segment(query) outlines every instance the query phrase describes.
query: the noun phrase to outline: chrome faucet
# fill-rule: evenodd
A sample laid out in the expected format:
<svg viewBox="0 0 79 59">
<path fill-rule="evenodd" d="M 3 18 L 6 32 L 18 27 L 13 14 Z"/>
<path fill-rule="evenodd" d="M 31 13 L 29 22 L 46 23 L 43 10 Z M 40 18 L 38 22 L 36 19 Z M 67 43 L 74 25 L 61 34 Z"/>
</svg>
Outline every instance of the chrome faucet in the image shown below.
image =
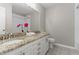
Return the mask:
<svg viewBox="0 0 79 59">
<path fill-rule="evenodd" d="M 3 38 L 2 40 L 4 43 L 5 36 L 3 34 Z"/>
<path fill-rule="evenodd" d="M 11 37 L 12 33 L 9 33 L 9 39 L 11 39 Z"/>
</svg>

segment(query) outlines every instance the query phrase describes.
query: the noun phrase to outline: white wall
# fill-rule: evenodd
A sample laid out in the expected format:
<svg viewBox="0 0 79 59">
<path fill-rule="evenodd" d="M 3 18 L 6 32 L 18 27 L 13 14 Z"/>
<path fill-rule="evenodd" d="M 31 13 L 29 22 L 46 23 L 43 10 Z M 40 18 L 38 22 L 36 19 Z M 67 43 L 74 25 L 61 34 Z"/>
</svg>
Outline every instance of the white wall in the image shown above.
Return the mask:
<svg viewBox="0 0 79 59">
<path fill-rule="evenodd" d="M 6 11 L 4 7 L 0 7 L 0 34 L 5 34 L 5 31 L 2 30 L 5 30 L 5 26 L 6 16 L 6 12 L 4 11 Z"/>
<path fill-rule="evenodd" d="M 8 3 L 0 3 L 0 6 L 5 8 L 6 10 L 6 27 L 5 25 L 6 29 L 6 32 L 12 32 L 12 4 Z"/>
<path fill-rule="evenodd" d="M 36 3 L 36 7 L 38 11 L 36 11 L 30 15 L 32 15 L 32 26 L 31 30 L 36 31 L 45 31 L 45 10 L 41 5 L 37 4 Z"/>
<path fill-rule="evenodd" d="M 45 26 L 46 28 L 45 23 L 45 8 L 41 6 L 40 7 L 40 31 L 46 31 Z"/>
<path fill-rule="evenodd" d="M 77 8 L 78 4 L 75 4 L 75 47 L 79 48 L 79 8 Z"/>
<path fill-rule="evenodd" d="M 74 4 L 60 4 L 54 7 L 52 7 L 46 10 L 46 31 L 51 34 L 51 36 L 55 39 L 57 43 L 60 43 L 66 45 L 74 46 Z"/>
</svg>

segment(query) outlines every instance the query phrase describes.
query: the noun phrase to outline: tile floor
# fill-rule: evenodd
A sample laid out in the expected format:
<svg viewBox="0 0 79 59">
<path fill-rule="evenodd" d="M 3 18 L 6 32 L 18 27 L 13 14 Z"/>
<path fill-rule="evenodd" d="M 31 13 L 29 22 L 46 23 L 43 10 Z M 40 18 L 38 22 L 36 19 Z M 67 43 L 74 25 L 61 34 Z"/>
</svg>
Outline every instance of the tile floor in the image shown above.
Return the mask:
<svg viewBox="0 0 79 59">
<path fill-rule="evenodd" d="M 79 55 L 79 50 L 77 48 L 77 50 L 72 48 L 68 48 L 61 46 L 54 45 L 54 48 L 53 49 L 49 49 L 49 52 L 48 50 L 47 55 Z"/>
</svg>

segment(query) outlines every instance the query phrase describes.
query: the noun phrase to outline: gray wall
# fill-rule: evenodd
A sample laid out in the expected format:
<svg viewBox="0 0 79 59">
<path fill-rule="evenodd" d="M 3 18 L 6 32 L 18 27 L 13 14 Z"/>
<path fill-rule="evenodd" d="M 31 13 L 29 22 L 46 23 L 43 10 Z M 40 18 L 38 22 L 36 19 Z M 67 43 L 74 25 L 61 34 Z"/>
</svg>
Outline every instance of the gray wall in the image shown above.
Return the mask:
<svg viewBox="0 0 79 59">
<path fill-rule="evenodd" d="M 51 36 L 55 39 L 57 43 L 60 43 L 65 45 L 74 46 L 74 4 L 60 4 L 58 5 L 54 6 L 56 7 L 52 7 L 46 10 L 46 31 L 51 34 Z"/>
</svg>

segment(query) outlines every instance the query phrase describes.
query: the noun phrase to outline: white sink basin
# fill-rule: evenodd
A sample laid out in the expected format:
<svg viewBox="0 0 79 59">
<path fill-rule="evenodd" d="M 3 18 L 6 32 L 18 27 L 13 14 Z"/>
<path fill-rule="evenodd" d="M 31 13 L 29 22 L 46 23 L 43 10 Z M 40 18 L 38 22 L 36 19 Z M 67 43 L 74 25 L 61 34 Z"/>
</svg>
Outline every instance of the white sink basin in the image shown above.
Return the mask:
<svg viewBox="0 0 79 59">
<path fill-rule="evenodd" d="M 25 33 L 28 35 L 25 36 L 32 36 L 36 34 L 34 32 Z"/>
<path fill-rule="evenodd" d="M 0 45 L 11 45 L 16 44 L 24 41 L 22 40 L 11 40 L 6 42 L 5 42 L 2 44 Z"/>
</svg>

